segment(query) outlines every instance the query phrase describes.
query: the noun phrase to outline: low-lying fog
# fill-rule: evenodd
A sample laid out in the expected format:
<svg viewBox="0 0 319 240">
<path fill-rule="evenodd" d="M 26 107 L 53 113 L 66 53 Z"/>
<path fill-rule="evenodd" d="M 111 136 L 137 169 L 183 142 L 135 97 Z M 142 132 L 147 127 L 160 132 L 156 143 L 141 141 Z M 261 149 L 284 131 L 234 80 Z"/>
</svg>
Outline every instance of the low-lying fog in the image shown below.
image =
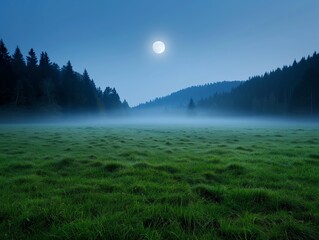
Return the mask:
<svg viewBox="0 0 319 240">
<path fill-rule="evenodd" d="M 304 118 L 282 117 L 240 116 L 210 116 L 188 115 L 187 114 L 181 115 L 129 115 L 115 116 L 81 115 L 77 114 L 61 117 L 37 117 L 2 119 L 2 123 L 15 125 L 16 124 L 21 124 L 44 125 L 42 124 L 65 126 L 113 126 L 148 126 L 152 125 L 173 126 L 181 126 L 204 127 L 210 126 L 221 127 L 225 126 L 232 127 L 295 127 L 299 126 L 319 127 L 319 118 Z"/>
</svg>

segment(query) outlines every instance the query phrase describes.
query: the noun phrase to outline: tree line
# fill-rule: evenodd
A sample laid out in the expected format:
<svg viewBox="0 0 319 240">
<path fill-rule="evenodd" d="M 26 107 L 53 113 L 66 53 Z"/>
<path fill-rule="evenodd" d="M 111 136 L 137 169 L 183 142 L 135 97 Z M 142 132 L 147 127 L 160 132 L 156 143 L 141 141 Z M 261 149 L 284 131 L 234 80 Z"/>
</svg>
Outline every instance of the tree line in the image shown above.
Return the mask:
<svg viewBox="0 0 319 240">
<path fill-rule="evenodd" d="M 31 49 L 25 59 L 18 46 L 15 51 L 11 57 L 3 41 L 4 40 L 0 40 L 0 108 L 7 110 L 17 109 L 21 109 L 44 112 L 59 112 L 63 113 L 80 112 L 89 112 L 96 113 L 127 109 L 129 106 L 125 99 L 122 103 L 115 88 L 106 87 L 104 91 L 97 87 L 85 69 L 82 75 L 74 71 L 70 60 L 61 69 L 57 64 L 52 62 L 46 52 L 41 52 L 39 60 L 34 50 Z"/>
<path fill-rule="evenodd" d="M 144 109 L 155 108 L 159 109 L 162 108 L 174 110 L 179 109 L 185 109 L 188 105 L 190 99 L 196 102 L 203 98 L 206 98 L 217 93 L 221 93 L 230 92 L 234 88 L 240 85 L 243 81 L 221 81 L 223 82 L 210 83 L 203 85 L 192 86 L 172 93 L 168 95 L 163 97 L 155 98 L 155 99 L 139 105 L 135 108 L 140 109 Z"/>
<path fill-rule="evenodd" d="M 248 114 L 290 115 L 319 115 L 319 56 L 316 52 L 312 55 L 302 59 L 298 62 L 295 60 L 292 65 L 276 69 L 275 71 L 267 72 L 264 75 L 252 77 L 235 88 L 231 92 L 216 94 L 208 98 L 198 101 L 197 107 L 206 110 L 218 112 L 224 111 Z"/>
</svg>

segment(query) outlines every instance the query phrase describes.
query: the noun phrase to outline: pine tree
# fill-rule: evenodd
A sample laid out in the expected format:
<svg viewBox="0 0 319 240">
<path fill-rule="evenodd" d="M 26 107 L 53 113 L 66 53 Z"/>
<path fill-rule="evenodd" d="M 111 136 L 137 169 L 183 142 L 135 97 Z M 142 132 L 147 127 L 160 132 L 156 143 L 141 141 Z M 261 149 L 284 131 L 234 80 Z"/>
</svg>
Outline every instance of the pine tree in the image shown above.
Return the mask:
<svg viewBox="0 0 319 240">
<path fill-rule="evenodd" d="M 49 67 L 51 65 L 50 60 L 47 53 L 46 52 L 42 52 L 40 56 L 39 67 Z"/>
<path fill-rule="evenodd" d="M 12 57 L 12 64 L 15 71 L 25 71 L 26 64 L 23 56 L 21 52 L 21 51 L 18 46 L 17 46 L 14 53 Z"/>
<path fill-rule="evenodd" d="M 37 98 L 38 98 L 40 86 L 39 86 L 37 69 L 38 67 L 38 62 L 36 54 L 33 49 L 32 47 L 28 53 L 27 60 L 27 73 L 28 83 L 27 81 L 28 88 L 27 92 L 28 97 L 28 101 L 30 105 L 34 105 L 38 100 Z"/>
<path fill-rule="evenodd" d="M 38 85 L 39 87 L 38 94 L 41 101 L 42 102 L 46 104 L 54 104 L 56 99 L 55 95 L 56 87 L 56 82 L 53 81 L 54 76 L 53 71 L 53 66 L 51 62 L 47 53 L 46 52 L 42 52 L 40 56 L 39 67 L 38 66 L 39 74 L 39 81 Z"/>
<path fill-rule="evenodd" d="M 103 100 L 105 107 L 106 110 L 113 110 L 120 109 L 122 105 L 120 98 L 115 88 L 106 87 L 103 93 Z"/>
<path fill-rule="evenodd" d="M 88 73 L 86 69 L 85 69 L 82 76 L 83 82 L 83 93 L 82 91 L 84 101 L 83 103 L 85 108 L 89 109 L 87 110 L 93 111 L 97 110 L 97 95 L 96 88 L 94 83 L 90 78 Z"/>
<path fill-rule="evenodd" d="M 12 93 L 14 89 L 13 74 L 11 66 L 11 60 L 12 60 L 6 47 L 2 39 L 0 41 L 0 105 L 7 104 L 12 100 Z"/>
<path fill-rule="evenodd" d="M 1 65 L 6 64 L 10 64 L 11 60 L 10 54 L 9 53 L 2 39 L 0 41 L 0 63 Z"/>
<path fill-rule="evenodd" d="M 195 104 L 192 98 L 191 98 L 188 105 L 188 110 L 194 110 L 195 108 Z"/>
<path fill-rule="evenodd" d="M 195 104 L 192 98 L 191 98 L 188 104 L 187 109 L 189 115 L 192 116 L 195 114 Z"/>
<path fill-rule="evenodd" d="M 60 104 L 63 106 L 66 111 L 70 110 L 72 103 L 72 90 L 73 92 L 72 85 L 72 81 L 75 76 L 73 69 L 73 68 L 70 61 L 68 61 L 66 65 L 62 67 L 61 76 L 62 76 L 61 83 L 59 90 L 60 100 L 61 100 Z"/>
<path fill-rule="evenodd" d="M 78 111 L 82 109 L 83 111 L 83 97 L 82 99 L 83 94 L 81 94 L 83 88 L 83 84 L 82 83 L 78 77 L 80 75 L 74 72 L 72 65 L 70 61 L 68 61 L 66 65 L 62 67 L 61 75 L 60 96 L 61 104 L 66 112 Z"/>
<path fill-rule="evenodd" d="M 122 102 L 122 107 L 125 111 L 126 110 L 130 108 L 128 102 L 124 99 L 123 104 Z"/>
<path fill-rule="evenodd" d="M 31 71 L 35 71 L 38 65 L 38 62 L 36 54 L 33 49 L 34 48 L 31 48 L 28 54 L 30 54 L 27 57 L 27 66 L 30 72 Z"/>
<path fill-rule="evenodd" d="M 15 88 L 13 93 L 14 101 L 16 106 L 20 104 L 25 104 L 26 100 L 27 97 L 25 92 L 26 86 L 26 65 L 22 54 L 19 48 L 20 47 L 17 47 L 12 57 L 12 67 L 14 74 L 14 80 Z"/>
</svg>

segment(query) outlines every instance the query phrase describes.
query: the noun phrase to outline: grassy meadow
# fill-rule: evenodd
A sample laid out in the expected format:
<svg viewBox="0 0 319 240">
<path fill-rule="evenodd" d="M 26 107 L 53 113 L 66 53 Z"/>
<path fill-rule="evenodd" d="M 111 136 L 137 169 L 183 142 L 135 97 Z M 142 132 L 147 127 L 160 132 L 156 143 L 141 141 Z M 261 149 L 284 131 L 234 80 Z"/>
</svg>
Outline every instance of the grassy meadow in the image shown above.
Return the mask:
<svg viewBox="0 0 319 240">
<path fill-rule="evenodd" d="M 319 240 L 319 128 L 306 126 L 252 126 L 248 124 L 241 126 L 185 125 L 99 125 L 95 126 L 31 125 L 0 125 L 0 239 L 308 239 Z"/>
</svg>

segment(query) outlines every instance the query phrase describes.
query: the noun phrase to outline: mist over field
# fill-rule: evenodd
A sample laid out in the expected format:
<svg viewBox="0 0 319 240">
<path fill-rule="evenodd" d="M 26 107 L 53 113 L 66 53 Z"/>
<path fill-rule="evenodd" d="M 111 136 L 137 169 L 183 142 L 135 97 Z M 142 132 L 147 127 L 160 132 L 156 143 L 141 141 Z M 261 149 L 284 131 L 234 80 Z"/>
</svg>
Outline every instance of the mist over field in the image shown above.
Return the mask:
<svg viewBox="0 0 319 240">
<path fill-rule="evenodd" d="M 319 117 L 303 117 L 253 116 L 245 116 L 241 115 L 237 116 L 231 115 L 230 117 L 228 114 L 213 116 L 204 113 L 195 115 L 185 112 L 180 114 L 152 113 L 147 112 L 144 114 L 140 112 L 138 114 L 131 112 L 132 113 L 107 115 L 76 114 L 68 116 L 59 117 L 55 116 L 44 116 L 23 118 L 3 119 L 0 123 L 6 125 L 12 125 L 13 127 L 17 124 L 21 125 L 32 126 L 41 125 L 46 126 L 68 126 L 109 127 L 116 127 L 120 128 L 129 126 L 136 127 L 150 126 L 175 127 L 191 127 L 195 128 L 212 127 L 217 127 L 221 128 L 225 127 L 242 128 L 248 127 L 251 128 L 271 128 L 302 127 L 319 127 Z"/>
</svg>

